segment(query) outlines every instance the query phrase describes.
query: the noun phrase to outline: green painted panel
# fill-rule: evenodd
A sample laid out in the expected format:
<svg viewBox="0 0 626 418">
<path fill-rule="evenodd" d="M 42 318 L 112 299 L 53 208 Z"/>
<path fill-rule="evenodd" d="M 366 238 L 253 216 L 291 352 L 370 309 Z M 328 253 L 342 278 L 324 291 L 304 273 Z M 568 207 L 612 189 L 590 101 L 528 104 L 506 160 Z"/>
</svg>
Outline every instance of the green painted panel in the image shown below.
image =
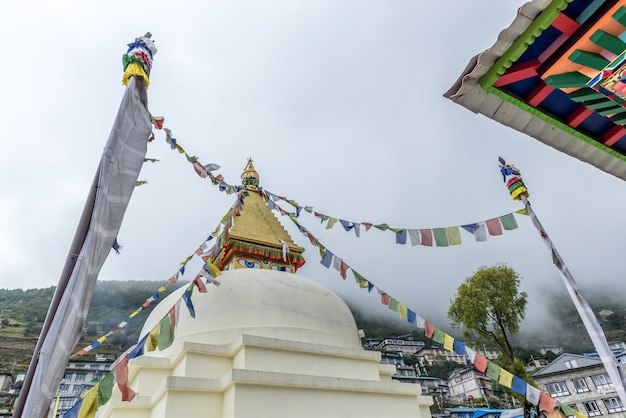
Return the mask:
<svg viewBox="0 0 626 418">
<path fill-rule="evenodd" d="M 568 73 L 558 74 L 547 77 L 544 81 L 549 85 L 554 88 L 561 89 L 559 88 L 581 87 L 585 87 L 590 78 L 580 73 L 576 72 L 570 72 Z"/>
<path fill-rule="evenodd" d="M 581 50 L 576 50 L 567 58 L 571 61 L 578 64 L 598 70 L 601 70 L 607 66 L 610 62 L 610 61 L 601 56 L 597 54 Z"/>
<path fill-rule="evenodd" d="M 612 17 L 617 21 L 624 26 L 626 26 L 626 7 L 622 6 L 614 13 Z"/>
<path fill-rule="evenodd" d="M 605 98 L 604 95 L 591 88 L 587 87 L 583 87 L 567 95 L 572 100 L 576 102 L 582 102 L 586 100 L 599 99 Z"/>
<path fill-rule="evenodd" d="M 609 118 L 616 124 L 621 125 L 623 125 L 625 122 L 626 124 L 626 110 L 625 112 L 617 114 Z"/>
<path fill-rule="evenodd" d="M 616 104 L 609 99 L 607 98 L 602 98 L 604 99 L 599 99 L 586 101 L 583 103 L 585 107 L 597 111 L 607 109 L 611 107 L 616 106 Z"/>
<path fill-rule="evenodd" d="M 621 110 L 619 109 L 624 109 L 620 106 L 615 104 L 614 105 L 605 109 L 601 109 L 597 110 L 597 113 L 603 116 L 607 116 L 615 114 Z"/>
<path fill-rule="evenodd" d="M 621 54 L 626 48 L 626 43 L 620 39 L 601 30 L 597 30 L 592 36 L 591 34 L 590 40 L 597 45 L 617 55 Z"/>
</svg>

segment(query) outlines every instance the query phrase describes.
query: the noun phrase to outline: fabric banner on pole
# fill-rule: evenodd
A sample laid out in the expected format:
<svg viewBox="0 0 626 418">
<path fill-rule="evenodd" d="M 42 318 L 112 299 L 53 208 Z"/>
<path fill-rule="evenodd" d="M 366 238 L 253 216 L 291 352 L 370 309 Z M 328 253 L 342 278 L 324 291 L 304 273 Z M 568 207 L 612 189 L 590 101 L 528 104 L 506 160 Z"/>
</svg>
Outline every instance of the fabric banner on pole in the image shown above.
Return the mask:
<svg viewBox="0 0 626 418">
<path fill-rule="evenodd" d="M 82 331 L 96 281 L 101 268 L 110 252 L 119 230 L 128 204 L 140 172 L 146 152 L 148 139 L 152 131 L 150 115 L 148 111 L 146 87 L 143 78 L 132 77 L 126 90 L 99 166 L 95 199 L 91 213 L 87 232 L 66 285 L 61 296 L 57 309 L 48 313 L 52 318 L 49 329 L 43 337 L 41 348 L 35 355 L 30 367 L 34 367 L 31 384 L 27 392 L 21 417 L 40 418 L 46 414 L 59 385 L 71 352 L 79 340 Z"/>
</svg>

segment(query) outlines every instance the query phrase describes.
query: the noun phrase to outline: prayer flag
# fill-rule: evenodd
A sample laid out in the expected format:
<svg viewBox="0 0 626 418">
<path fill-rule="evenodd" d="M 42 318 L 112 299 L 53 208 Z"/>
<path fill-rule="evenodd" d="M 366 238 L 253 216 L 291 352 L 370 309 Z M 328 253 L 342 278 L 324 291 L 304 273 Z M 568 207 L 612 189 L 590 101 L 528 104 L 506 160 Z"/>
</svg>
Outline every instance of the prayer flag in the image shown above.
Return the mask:
<svg viewBox="0 0 626 418">
<path fill-rule="evenodd" d="M 137 394 L 134 390 L 129 387 L 128 376 L 128 357 L 124 357 L 115 367 L 115 379 L 118 385 L 118 387 L 122 395 L 122 401 L 131 401 Z"/>
<path fill-rule="evenodd" d="M 430 229 L 420 229 L 421 239 L 421 245 L 426 246 L 432 246 L 433 244 L 432 230 Z"/>
<path fill-rule="evenodd" d="M 160 330 L 158 335 L 157 346 L 158 350 L 163 350 L 169 347 L 172 343 L 174 339 L 174 335 L 171 323 L 170 315 L 168 314 L 161 319 L 160 324 Z"/>
<path fill-rule="evenodd" d="M 387 306 L 389 306 L 391 299 L 390 295 L 384 292 L 382 292 L 380 293 L 381 299 L 381 303 Z"/>
<path fill-rule="evenodd" d="M 522 379 L 517 376 L 513 376 L 512 384 L 511 388 L 513 392 L 523 395 L 526 395 L 526 389 L 527 383 Z"/>
<path fill-rule="evenodd" d="M 340 269 L 340 273 L 341 277 L 345 280 L 346 279 L 347 271 L 347 270 L 349 267 L 345 262 L 341 261 Z"/>
<path fill-rule="evenodd" d="M 333 227 L 337 221 L 337 218 L 329 217 L 328 224 L 327 222 L 326 229 L 329 229 L 333 228 Z"/>
<path fill-rule="evenodd" d="M 390 301 L 389 306 L 388 306 L 391 311 L 397 312 L 398 310 L 398 301 L 392 297 L 391 296 Z"/>
<path fill-rule="evenodd" d="M 466 346 L 465 348 L 466 354 L 467 354 L 469 358 L 471 363 L 474 364 L 476 359 L 476 351 L 474 350 L 470 347 Z"/>
<path fill-rule="evenodd" d="M 401 229 L 401 230 L 395 233 L 396 237 L 396 244 L 400 244 L 402 245 L 406 244 L 407 238 L 407 230 L 403 229 Z"/>
<path fill-rule="evenodd" d="M 354 226 L 355 225 L 351 222 L 345 220 L 341 220 L 341 218 L 339 221 L 345 230 L 345 231 L 349 232 Z"/>
<path fill-rule="evenodd" d="M 408 229 L 408 235 L 412 246 L 420 245 L 421 243 L 418 229 Z"/>
<path fill-rule="evenodd" d="M 149 334 L 146 334 L 135 346 L 130 352 L 128 356 L 129 356 L 129 359 L 134 359 L 132 358 L 138 357 L 144 354 L 144 347 L 149 336 Z"/>
<path fill-rule="evenodd" d="M 508 388 L 511 388 L 512 386 L 513 374 L 504 369 L 501 369 L 498 383 Z"/>
<path fill-rule="evenodd" d="M 514 216 L 511 212 L 510 214 L 504 215 L 499 218 L 501 223 L 504 230 L 513 230 L 518 228 L 518 225 Z"/>
<path fill-rule="evenodd" d="M 456 339 L 455 338 L 453 346 L 453 350 L 456 354 L 460 355 L 464 355 L 465 353 L 465 346 L 463 342 Z"/>
<path fill-rule="evenodd" d="M 477 223 L 477 226 L 474 232 L 474 236 L 476 241 L 479 242 L 483 242 L 487 240 L 487 230 L 485 222 L 481 222 Z"/>
<path fill-rule="evenodd" d="M 434 325 L 427 321 L 425 321 L 425 336 L 428 338 L 432 338 L 432 337 L 434 333 L 435 329 Z"/>
<path fill-rule="evenodd" d="M 433 228 L 432 230 L 434 237 L 436 246 L 439 247 L 444 247 L 449 246 L 448 238 L 446 232 L 445 228 Z"/>
<path fill-rule="evenodd" d="M 453 351 L 454 343 L 454 338 L 446 333 L 444 335 L 443 348 L 449 351 Z"/>
<path fill-rule="evenodd" d="M 191 295 L 189 289 L 188 289 L 183 293 L 182 297 L 187 307 L 191 317 L 195 319 L 195 309 L 193 303 L 191 299 Z"/>
<path fill-rule="evenodd" d="M 449 244 L 452 245 L 458 245 L 462 244 L 462 241 L 460 233 L 459 228 L 458 226 L 453 226 L 449 227 L 446 227 L 446 232 L 448 239 Z"/>
<path fill-rule="evenodd" d="M 536 388 L 531 385 L 527 384 L 526 389 L 526 400 L 532 404 L 532 405 L 536 406 L 539 404 L 540 398 L 540 394 L 541 394 L 540 390 Z"/>
<path fill-rule="evenodd" d="M 98 408 L 108 402 L 112 394 L 113 387 L 114 383 L 114 371 L 110 371 L 99 383 L 98 392 Z"/>
<path fill-rule="evenodd" d="M 410 323 L 415 324 L 416 322 L 416 313 L 409 309 L 407 309 L 407 321 Z"/>
<path fill-rule="evenodd" d="M 333 258 L 333 254 L 330 250 L 326 249 L 325 250 L 323 256 L 323 257 L 320 262 L 321 264 L 327 268 L 329 268 L 331 264 Z"/>
<path fill-rule="evenodd" d="M 205 284 L 202 279 L 201 276 L 197 276 L 194 280 L 193 283 L 198 289 L 200 293 L 207 293 L 207 289 Z"/>
<path fill-rule="evenodd" d="M 461 229 L 462 228 L 472 234 L 474 234 L 474 232 L 476 229 L 478 225 L 477 223 L 473 223 L 471 224 L 461 225 Z"/>
<path fill-rule="evenodd" d="M 158 340 L 158 336 L 160 329 L 160 324 L 157 324 L 150 332 L 146 341 L 146 344 L 145 349 L 149 352 L 153 351 L 157 348 Z"/>
<path fill-rule="evenodd" d="M 500 222 L 499 218 L 494 218 L 486 221 L 486 224 L 489 235 L 493 236 L 497 236 L 502 235 L 503 231 L 502 230 L 502 226 Z"/>
<path fill-rule="evenodd" d="M 485 373 L 486 369 L 487 370 L 489 360 L 485 358 L 485 357 L 478 353 L 476 353 L 475 358 L 474 364 L 475 368 L 481 372 Z"/>
<path fill-rule="evenodd" d="M 150 114 L 147 108 L 146 86 L 143 78 L 132 76 L 128 83 L 113 126 L 104 149 L 95 178 L 84 208 L 82 218 L 87 221 L 79 223 L 70 252 L 74 255 L 66 262 L 63 275 L 60 279 L 45 322 L 50 325 L 43 329 L 36 349 L 37 353 L 32 359 L 16 407 L 23 417 L 42 417 L 49 408 L 57 392 L 67 361 L 80 337 L 99 272 L 110 252 L 121 225 L 145 158 L 146 150 L 152 127 Z"/>
<path fill-rule="evenodd" d="M 98 396 L 99 384 L 96 384 L 83 395 L 81 408 L 79 410 L 78 414 L 78 418 L 94 418 L 96 412 L 98 408 Z"/>
<path fill-rule="evenodd" d="M 75 405 L 63 414 L 63 418 L 78 418 L 78 413 L 82 406 L 82 399 L 80 399 Z"/>
<path fill-rule="evenodd" d="M 352 268 L 352 272 L 354 276 L 355 280 L 358 284 L 360 288 L 367 288 L 368 286 L 368 282 L 366 279 L 353 269 Z"/>
<path fill-rule="evenodd" d="M 485 374 L 490 378 L 495 381 L 498 381 L 500 375 L 501 367 L 496 364 L 490 361 L 488 363 L 487 369 Z"/>
<path fill-rule="evenodd" d="M 405 305 L 401 304 L 399 304 L 398 309 L 398 313 L 399 311 L 400 318 L 404 318 L 406 316 L 407 312 L 407 308 Z"/>
<path fill-rule="evenodd" d="M 539 404 L 539 408 L 541 411 L 552 412 L 554 409 L 555 405 L 555 401 L 552 397 L 547 394 L 541 391 Z"/>
<path fill-rule="evenodd" d="M 433 333 L 433 341 L 442 344 L 444 343 L 444 335 L 445 335 L 443 331 L 437 328 L 436 327 Z"/>
</svg>

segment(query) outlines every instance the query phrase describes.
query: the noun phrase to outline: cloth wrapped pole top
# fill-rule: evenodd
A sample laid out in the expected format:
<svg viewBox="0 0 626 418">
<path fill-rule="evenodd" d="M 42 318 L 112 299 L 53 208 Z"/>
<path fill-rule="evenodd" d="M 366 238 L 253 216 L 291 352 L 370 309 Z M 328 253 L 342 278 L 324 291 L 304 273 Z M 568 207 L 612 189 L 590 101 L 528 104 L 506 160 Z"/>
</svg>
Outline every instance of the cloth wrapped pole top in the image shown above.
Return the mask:
<svg viewBox="0 0 626 418">
<path fill-rule="evenodd" d="M 519 170 L 515 167 L 511 165 L 506 164 L 501 167 L 501 172 L 503 176 L 503 180 L 507 186 L 511 195 L 514 200 L 521 200 L 521 196 L 524 195 L 527 199 L 529 195 L 528 191 L 522 179 Z"/>
<path fill-rule="evenodd" d="M 151 35 L 149 31 L 144 36 L 135 38 L 135 41 L 129 44 L 127 52 L 122 58 L 124 71 L 122 82 L 127 87 L 130 77 L 137 76 L 144 78 L 146 89 L 149 85 L 149 77 L 152 66 L 153 58 L 157 51 L 155 44 L 151 39 Z"/>
</svg>

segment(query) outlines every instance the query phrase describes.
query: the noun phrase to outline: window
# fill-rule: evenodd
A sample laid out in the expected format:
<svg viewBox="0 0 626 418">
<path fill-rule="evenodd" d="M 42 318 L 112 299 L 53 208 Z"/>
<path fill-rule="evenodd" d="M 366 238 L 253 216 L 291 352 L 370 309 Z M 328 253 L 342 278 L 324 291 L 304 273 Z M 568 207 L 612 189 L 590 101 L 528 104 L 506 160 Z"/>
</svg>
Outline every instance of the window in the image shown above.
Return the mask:
<svg viewBox="0 0 626 418">
<path fill-rule="evenodd" d="M 69 391 L 70 385 L 66 384 L 61 384 L 59 388 L 59 391 L 62 393 L 68 393 Z"/>
<path fill-rule="evenodd" d="M 601 375 L 592 376 L 592 379 L 597 388 L 603 388 L 607 389 L 613 387 L 610 377 L 606 374 L 599 374 Z"/>
<path fill-rule="evenodd" d="M 67 410 L 71 408 L 74 404 L 76 400 L 76 398 L 72 397 L 70 398 L 60 398 L 58 406 L 60 410 Z"/>
<path fill-rule="evenodd" d="M 76 378 L 75 381 L 78 382 L 84 382 L 85 380 L 86 375 L 84 374 L 76 374 Z"/>
<path fill-rule="evenodd" d="M 578 379 L 573 379 L 573 383 L 578 393 L 587 392 L 589 391 L 589 389 L 585 378 L 576 378 Z"/>
<path fill-rule="evenodd" d="M 71 381 L 72 379 L 73 373 L 65 373 L 63 379 L 67 381 Z"/>
<path fill-rule="evenodd" d="M 612 413 L 626 411 L 621 401 L 618 397 L 613 398 L 605 399 L 603 401 L 609 413 Z"/>
<path fill-rule="evenodd" d="M 569 361 L 565 361 L 564 364 L 567 369 L 576 368 L 578 367 L 577 361 L 575 360 L 571 360 Z"/>
<path fill-rule="evenodd" d="M 556 382 L 547 384 L 546 385 L 548 391 L 552 397 L 556 397 L 570 395 L 570 393 L 565 383 L 566 382 Z"/>
<path fill-rule="evenodd" d="M 578 407 L 577 408 L 576 404 L 572 404 L 568 405 L 569 407 L 578 412 L 579 412 Z"/>
<path fill-rule="evenodd" d="M 591 401 L 587 402 L 582 402 L 585 407 L 588 416 L 590 417 L 594 416 L 598 416 L 602 414 L 597 405 L 595 401 Z"/>
</svg>

